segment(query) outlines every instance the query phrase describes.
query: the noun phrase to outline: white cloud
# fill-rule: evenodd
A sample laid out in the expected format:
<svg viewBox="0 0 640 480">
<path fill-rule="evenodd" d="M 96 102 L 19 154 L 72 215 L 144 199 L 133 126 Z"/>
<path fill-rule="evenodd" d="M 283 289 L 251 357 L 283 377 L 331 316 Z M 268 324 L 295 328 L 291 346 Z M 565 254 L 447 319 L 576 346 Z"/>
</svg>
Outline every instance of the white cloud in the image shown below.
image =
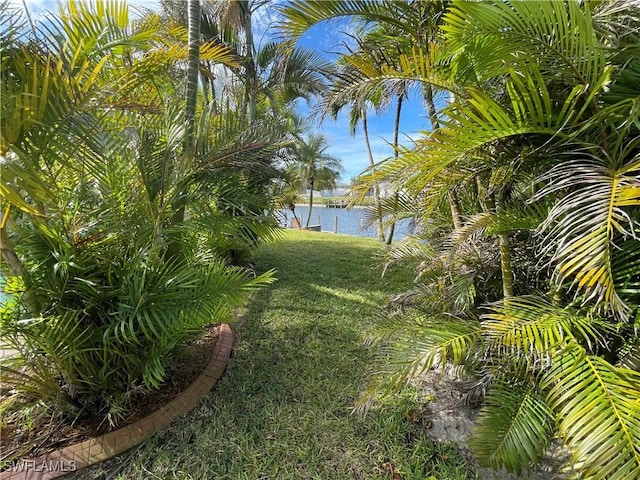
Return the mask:
<svg viewBox="0 0 640 480">
<path fill-rule="evenodd" d="M 24 10 L 25 4 L 29 12 L 33 17 L 37 17 L 45 14 L 50 11 L 54 12 L 58 10 L 58 5 L 57 1 L 53 0 L 9 0 L 8 4 L 12 7 L 20 10 Z"/>
<path fill-rule="evenodd" d="M 252 12 L 252 26 L 254 38 L 256 45 L 264 44 L 276 35 L 275 27 L 279 20 L 278 14 L 272 5 L 265 4 L 260 5 L 256 10 Z"/>
</svg>

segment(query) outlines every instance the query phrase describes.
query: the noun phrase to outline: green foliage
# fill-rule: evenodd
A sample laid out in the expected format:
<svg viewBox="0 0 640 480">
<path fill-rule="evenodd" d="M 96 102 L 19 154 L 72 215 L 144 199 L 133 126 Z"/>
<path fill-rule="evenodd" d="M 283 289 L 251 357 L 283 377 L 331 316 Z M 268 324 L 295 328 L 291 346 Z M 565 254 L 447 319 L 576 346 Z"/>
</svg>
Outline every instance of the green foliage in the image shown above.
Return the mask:
<svg viewBox="0 0 640 480">
<path fill-rule="evenodd" d="M 443 314 L 426 317 L 414 311 L 401 314 L 390 315 L 377 325 L 373 337 L 378 345 L 379 364 L 383 367 L 373 376 L 368 390 L 362 399 L 367 409 L 379 394 L 390 394 L 398 392 L 404 385 L 407 380 L 435 366 L 443 366 L 449 361 L 456 365 L 461 365 L 468 361 L 468 356 L 473 350 L 479 339 L 479 323 L 473 320 L 459 318 Z"/>
<path fill-rule="evenodd" d="M 94 235 L 75 245 L 59 231 L 43 227 L 27 230 L 22 236 L 20 256 L 29 260 L 24 276 L 27 291 L 40 307 L 41 317 L 29 320 L 4 321 L 3 339 L 21 354 L 15 361 L 29 373 L 18 374 L 18 365 L 12 365 L 4 380 L 27 399 L 34 394 L 50 408 L 59 409 L 74 418 L 84 416 L 106 418 L 110 424 L 116 424 L 126 412 L 134 394 L 160 387 L 175 347 L 202 331 L 201 327 L 210 323 L 233 321 L 233 308 L 242 305 L 252 290 L 273 280 L 271 275 L 256 277 L 241 269 L 228 267 L 214 254 L 208 254 L 199 246 L 182 262 L 164 260 L 162 245 L 153 245 L 149 236 L 138 230 L 138 238 L 112 230 L 108 236 Z"/>
<path fill-rule="evenodd" d="M 405 258 L 418 263 L 420 285 L 395 300 L 402 313 L 394 312 L 380 322 L 380 360 L 391 389 L 435 362 L 438 345 L 448 345 L 437 325 L 454 338 L 461 319 L 481 317 L 474 342 L 458 342 L 454 360 L 489 379 L 490 388 L 473 443 L 482 463 L 519 472 L 538 461 L 555 430 L 574 454 L 571 463 L 582 479 L 634 478 L 639 475 L 637 440 L 638 428 L 637 371 L 616 365 L 634 365 L 637 330 L 640 183 L 638 179 L 638 94 L 631 86 L 637 77 L 639 10 L 630 4 L 622 8 L 612 2 L 450 2 L 443 16 L 419 22 L 422 3 L 302 2 L 286 7 L 284 29 L 295 39 L 316 22 L 338 17 L 354 17 L 364 22 L 363 31 L 391 27 L 410 43 L 381 62 L 374 52 L 344 55 L 350 67 L 335 81 L 327 102 L 347 101 L 389 91 L 403 81 L 450 91 L 454 96 L 440 112 L 428 112 L 435 129 L 370 170 L 361 180 L 360 194 L 382 181 L 409 198 L 418 235 L 413 245 L 393 247 L 387 256 L 390 265 Z M 383 375 L 373 374 L 373 387 L 384 387 Z M 442 351 L 442 364 L 452 354 Z"/>
<path fill-rule="evenodd" d="M 587 150 L 575 152 L 583 158 L 569 159 L 554 168 L 546 175 L 540 178 L 549 184 L 537 194 L 543 197 L 570 186 L 575 192 L 561 199 L 550 212 L 542 227 L 550 232 L 545 242 L 546 248 L 554 252 L 555 270 L 558 285 L 570 279 L 580 294 L 600 300 L 600 305 L 623 317 L 629 314 L 631 309 L 617 291 L 612 266 L 614 248 L 627 251 L 626 261 L 635 264 L 640 258 L 640 251 L 635 250 L 638 240 L 634 231 L 637 221 L 633 216 L 632 208 L 640 203 L 640 160 L 631 153 L 638 144 L 637 140 L 624 146 L 620 152 L 612 152 L 612 157 Z M 582 215 L 574 215 L 577 210 Z"/>
<path fill-rule="evenodd" d="M 471 443 L 476 454 L 494 468 L 504 466 L 509 470 L 521 474 L 523 469 L 536 464 L 541 458 L 553 432 L 552 412 L 541 395 L 528 384 L 507 383 L 493 386 L 487 395 L 484 405 L 478 415 L 476 428 Z"/>
<path fill-rule="evenodd" d="M 573 308 L 554 306 L 543 299 L 533 296 L 515 297 L 490 307 L 489 312 L 483 315 L 483 325 L 489 347 L 507 356 L 511 353 L 532 356 L 532 363 L 563 346 L 568 339 L 588 345 L 592 352 L 605 345 L 605 333 L 613 333 L 612 328 L 604 319 Z"/>
<path fill-rule="evenodd" d="M 544 375 L 543 384 L 547 389 L 547 401 L 556 416 L 560 436 L 572 449 L 572 460 L 587 478 L 625 479 L 634 477 L 640 468 L 640 453 L 638 449 L 640 438 L 639 404 L 640 392 L 640 374 L 635 370 L 612 366 L 599 356 L 589 355 L 580 346 L 570 345 L 555 358 L 554 366 Z"/>
<path fill-rule="evenodd" d="M 37 26 L 51 34 L 51 42 L 37 37 L 28 41 L 15 30 L 3 31 L 2 41 L 14 47 L 2 63 L 3 107 L 2 154 L 3 254 L 13 254 L 12 272 L 24 287 L 3 308 L 2 342 L 19 353 L 2 361 L 3 379 L 12 391 L 1 407 L 7 412 L 24 409 L 62 413 L 72 421 L 89 417 L 114 426 L 128 414 L 129 408 L 143 392 L 162 386 L 178 346 L 202 332 L 203 325 L 233 321 L 236 309 L 244 305 L 252 291 L 274 281 L 272 271 L 257 276 L 250 270 L 229 264 L 246 264 L 261 236 L 272 237 L 278 233 L 273 220 L 265 212 L 272 204 L 266 193 L 285 134 L 279 122 L 255 122 L 248 127 L 232 109 L 196 109 L 189 154 L 183 152 L 187 125 L 182 110 L 181 80 L 173 72 L 183 55 L 170 45 L 161 63 L 157 58 L 165 45 L 148 17 L 141 28 L 129 23 L 126 5 L 117 2 L 73 3 L 50 26 Z M 227 48 L 205 45 L 201 57 L 209 61 L 231 62 Z M 149 92 L 150 107 L 136 103 L 141 91 Z M 171 254 L 176 245 L 180 254 Z"/>
<path fill-rule="evenodd" d="M 325 152 L 329 145 L 324 137 L 316 134 L 311 134 L 305 139 L 301 139 L 294 143 L 291 148 L 291 154 L 292 160 L 289 167 L 288 177 L 295 182 L 295 178 L 301 181 L 310 189 L 309 211 L 305 227 L 309 226 L 313 204 L 313 190 L 334 189 L 342 167 L 340 159 Z"/>
</svg>

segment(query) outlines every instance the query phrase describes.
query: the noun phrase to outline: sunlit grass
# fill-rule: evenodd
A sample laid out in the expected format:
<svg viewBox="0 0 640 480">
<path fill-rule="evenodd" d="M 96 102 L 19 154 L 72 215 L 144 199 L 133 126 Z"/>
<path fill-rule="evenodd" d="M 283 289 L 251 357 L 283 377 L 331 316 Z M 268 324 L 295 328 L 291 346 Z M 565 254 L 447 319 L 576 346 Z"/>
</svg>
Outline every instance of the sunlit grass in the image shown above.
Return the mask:
<svg viewBox="0 0 640 480">
<path fill-rule="evenodd" d="M 412 424 L 407 414 L 415 405 L 415 396 L 408 390 L 391 404 L 364 417 L 353 413 L 352 407 L 366 381 L 367 366 L 372 354 L 363 346 L 362 329 L 390 295 L 408 287 L 414 274 L 408 269 L 389 271 L 382 280 L 379 270 L 373 270 L 372 254 L 380 247 L 371 239 L 329 234 L 289 231 L 277 245 L 262 248 L 256 262 L 259 273 L 276 267 L 278 283 L 258 293 L 236 329 L 235 350 L 224 377 L 211 393 L 202 400 L 194 411 L 151 439 L 133 457 L 117 478 L 123 479 L 172 478 L 197 479 L 368 479 L 391 478 L 391 468 L 404 479 L 471 479 L 466 466 L 453 447 L 427 442 L 419 425 Z M 116 460 L 82 475 L 91 478 L 117 465 Z"/>
</svg>

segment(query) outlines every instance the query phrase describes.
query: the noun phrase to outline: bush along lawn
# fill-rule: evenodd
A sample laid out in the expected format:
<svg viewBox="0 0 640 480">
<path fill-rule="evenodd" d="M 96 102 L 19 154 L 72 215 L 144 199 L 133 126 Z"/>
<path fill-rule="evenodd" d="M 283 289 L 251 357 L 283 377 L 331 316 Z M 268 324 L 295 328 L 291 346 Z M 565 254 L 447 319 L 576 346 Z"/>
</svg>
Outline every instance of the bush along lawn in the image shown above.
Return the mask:
<svg viewBox="0 0 640 480">
<path fill-rule="evenodd" d="M 413 274 L 410 269 L 390 271 L 381 279 L 380 271 L 372 269 L 372 256 L 379 247 L 374 240 L 348 236 L 287 231 L 283 239 L 274 245 L 262 248 L 256 262 L 258 272 L 277 269 L 275 284 L 257 293 L 237 325 L 235 350 L 224 377 L 192 412 L 155 436 L 126 460 L 116 459 L 77 474 L 76 478 L 94 478 L 120 468 L 120 479 L 176 478 L 193 479 L 400 479 L 467 479 L 475 477 L 453 446 L 430 442 L 424 435 L 423 425 L 412 423 L 410 412 L 417 406 L 415 393 L 408 389 L 383 407 L 371 411 L 365 416 L 353 412 L 354 403 L 366 384 L 368 367 L 373 355 L 364 345 L 362 334 L 367 324 L 392 293 L 400 291 L 411 282 Z"/>
</svg>

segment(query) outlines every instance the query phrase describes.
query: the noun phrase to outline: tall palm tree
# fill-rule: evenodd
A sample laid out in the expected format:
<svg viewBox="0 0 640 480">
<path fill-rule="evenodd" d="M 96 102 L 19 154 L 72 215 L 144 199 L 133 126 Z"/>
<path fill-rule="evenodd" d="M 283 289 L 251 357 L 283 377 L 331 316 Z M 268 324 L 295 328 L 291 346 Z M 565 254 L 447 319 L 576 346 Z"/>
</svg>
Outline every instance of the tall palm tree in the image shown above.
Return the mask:
<svg viewBox="0 0 640 480">
<path fill-rule="evenodd" d="M 333 189 L 342 169 L 341 160 L 326 153 L 326 150 L 329 146 L 326 140 L 322 135 L 310 134 L 307 138 L 295 143 L 292 149 L 292 161 L 291 165 L 295 172 L 296 177 L 301 178 L 308 187 L 310 192 L 309 201 L 309 210 L 306 222 L 305 227 L 309 227 L 313 202 L 313 194 L 314 190 Z"/>
<path fill-rule="evenodd" d="M 407 38 L 403 38 L 402 33 L 391 26 L 383 23 L 378 25 L 366 33 L 363 39 L 358 42 L 361 50 L 367 50 L 369 56 L 374 58 L 376 63 L 390 65 L 398 60 L 399 53 L 406 49 L 409 43 Z M 408 93 L 409 83 L 400 84 L 393 93 L 396 101 L 394 120 L 392 148 L 394 149 L 393 156 L 397 161 L 399 154 L 399 145 L 400 125 L 403 103 Z M 387 245 L 391 245 L 394 235 L 396 222 L 392 221 L 389 226 L 388 234 L 383 239 Z M 394 192 L 391 199 L 387 199 L 386 203 L 393 206 L 394 217 L 398 207 L 399 193 Z M 378 199 L 378 214 L 382 223 L 382 210 Z M 389 103 L 391 99 L 380 98 L 380 102 Z M 434 123 L 431 128 L 438 128 L 438 124 Z"/>
<path fill-rule="evenodd" d="M 188 35 L 187 46 L 188 54 L 187 65 L 185 105 L 184 116 L 185 126 L 182 153 L 185 163 L 192 162 L 195 151 L 196 137 L 195 133 L 196 111 L 198 96 L 198 86 L 200 63 L 200 56 L 201 34 L 200 30 L 201 14 L 200 0 L 188 0 Z M 177 227 L 184 221 L 185 211 L 185 204 L 183 198 L 187 192 L 183 192 L 175 201 L 175 211 L 171 219 L 171 227 Z M 181 250 L 180 239 L 174 239 L 167 251 L 168 258 L 178 258 Z"/>
<path fill-rule="evenodd" d="M 355 136 L 358 124 L 362 124 L 363 135 L 369 163 L 371 169 L 375 168 L 375 163 L 371 147 L 368 124 L 367 101 L 361 100 L 352 104 L 349 113 L 349 126 L 351 137 Z M 373 187 L 376 216 L 375 220 L 376 224 L 377 239 L 381 242 L 385 242 L 385 237 L 381 205 L 380 187 L 377 183 Z M 336 120 L 339 113 L 345 106 L 334 102 L 326 107 L 331 108 L 330 114 L 332 119 Z"/>
</svg>

